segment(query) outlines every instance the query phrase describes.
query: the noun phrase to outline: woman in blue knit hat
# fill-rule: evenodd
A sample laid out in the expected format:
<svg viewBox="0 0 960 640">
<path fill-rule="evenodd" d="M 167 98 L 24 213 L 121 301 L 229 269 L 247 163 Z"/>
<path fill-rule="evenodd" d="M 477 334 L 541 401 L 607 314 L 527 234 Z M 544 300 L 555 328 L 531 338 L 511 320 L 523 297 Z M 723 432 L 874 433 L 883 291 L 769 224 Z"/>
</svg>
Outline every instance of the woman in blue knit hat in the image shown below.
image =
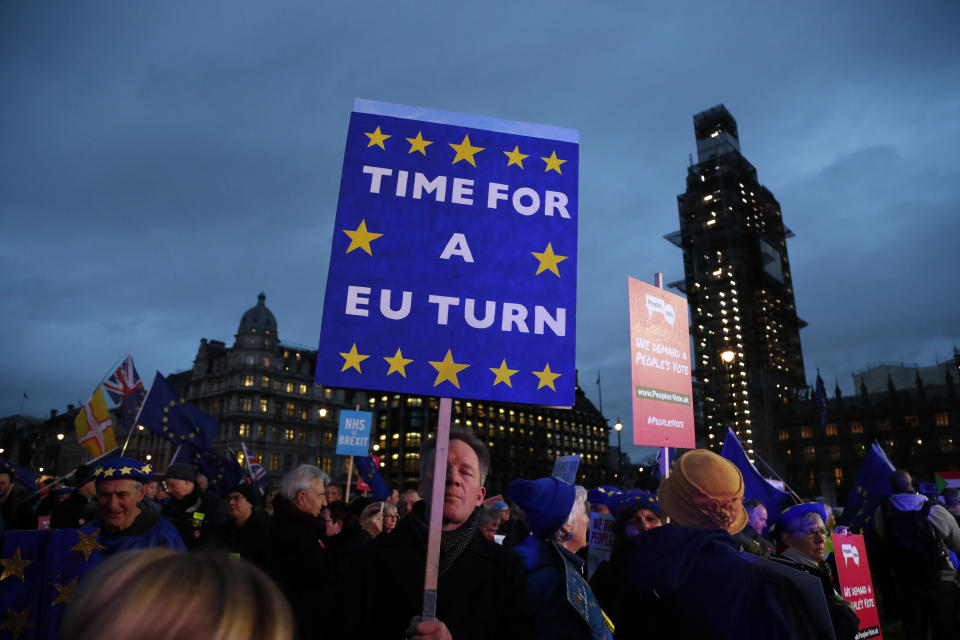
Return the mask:
<svg viewBox="0 0 960 640">
<path fill-rule="evenodd" d="M 583 561 L 574 554 L 587 544 L 589 517 L 586 510 L 586 489 L 551 478 L 541 478 L 533 481 L 518 479 L 509 485 L 509 496 L 525 511 L 527 524 L 532 534 L 514 549 L 524 558 L 528 574 L 528 592 L 530 608 L 534 616 L 537 637 L 546 639 L 587 638 L 599 640 L 612 638 L 611 627 L 582 574 Z"/>
</svg>

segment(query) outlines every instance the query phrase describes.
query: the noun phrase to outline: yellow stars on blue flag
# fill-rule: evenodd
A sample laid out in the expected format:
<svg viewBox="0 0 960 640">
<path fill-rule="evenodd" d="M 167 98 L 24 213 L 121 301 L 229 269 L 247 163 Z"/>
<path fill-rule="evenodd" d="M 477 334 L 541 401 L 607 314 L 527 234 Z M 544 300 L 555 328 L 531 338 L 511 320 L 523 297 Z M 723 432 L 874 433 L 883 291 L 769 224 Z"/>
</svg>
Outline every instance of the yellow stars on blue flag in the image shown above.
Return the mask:
<svg viewBox="0 0 960 640">
<path fill-rule="evenodd" d="M 66 585 L 54 584 L 53 586 L 57 589 L 58 594 L 51 604 L 53 606 L 60 604 L 66 604 L 70 602 L 73 597 L 78 584 L 78 577 L 74 576 L 71 582 Z"/>
<path fill-rule="evenodd" d="M 10 577 L 17 577 L 21 582 L 25 582 L 24 571 L 26 567 L 33 563 L 33 560 L 22 559 L 20 548 L 18 545 L 13 555 L 9 558 L 0 558 L 0 564 L 3 568 L 2 574 L 0 574 L 0 582 Z"/>
<path fill-rule="evenodd" d="M 457 376 L 459 372 L 469 367 L 471 365 L 456 363 L 453 359 L 452 354 L 450 349 L 448 349 L 445 358 L 441 361 L 429 361 L 429 364 L 437 370 L 437 376 L 433 386 L 435 387 L 444 381 L 450 381 L 458 390 L 460 386 Z"/>
<path fill-rule="evenodd" d="M 358 373 L 362 373 L 360 363 L 371 356 L 358 353 L 356 343 L 354 343 L 349 352 L 341 352 L 340 355 L 345 359 L 341 372 L 345 371 L 349 368 L 355 369 Z"/>
<path fill-rule="evenodd" d="M 469 135 L 465 134 L 463 140 L 458 144 L 449 143 L 449 146 L 455 150 L 456 154 L 451 164 L 455 164 L 463 159 L 475 168 L 477 166 L 474 159 L 474 155 L 484 149 L 484 147 L 476 147 L 471 145 Z"/>
<path fill-rule="evenodd" d="M 434 388 L 444 382 L 448 382 L 457 388 L 461 389 L 458 374 L 472 365 L 455 361 L 451 349 L 447 349 L 444 359 L 437 361 L 427 361 L 437 371 L 433 384 Z M 387 376 L 397 373 L 402 377 L 407 378 L 406 366 L 416 361 L 404 356 L 401 348 L 398 347 L 393 356 L 381 356 L 388 365 Z M 353 343 L 349 351 L 338 353 L 344 360 L 341 372 L 351 369 L 362 375 L 361 362 L 372 356 L 359 352 L 357 344 Z M 492 386 L 496 386 L 502 383 L 513 389 L 512 378 L 520 369 L 510 369 L 504 357 L 498 367 L 487 367 L 494 375 Z M 530 372 L 540 380 L 537 389 L 548 388 L 556 392 L 554 381 L 563 375 L 552 371 L 548 362 L 543 370 Z"/>
<path fill-rule="evenodd" d="M 568 161 L 558 158 L 554 150 L 549 157 L 542 157 L 546 164 L 545 173 L 551 170 L 555 170 L 558 174 L 562 174 L 561 165 Z"/>
<path fill-rule="evenodd" d="M 493 385 L 494 386 L 501 383 L 501 382 L 512 388 L 511 377 L 514 374 L 518 372 L 518 370 L 509 369 L 504 358 L 498 368 L 490 368 L 490 371 L 495 374 L 495 379 Z"/>
<path fill-rule="evenodd" d="M 551 372 L 549 364 L 548 362 L 542 371 L 534 371 L 533 374 L 539 379 L 538 390 L 544 387 L 548 387 L 554 391 L 557 391 L 553 382 L 563 374 Z"/>
<path fill-rule="evenodd" d="M 359 248 L 372 257 L 372 252 L 370 242 L 384 235 L 380 233 L 374 233 L 367 230 L 365 219 L 362 219 L 356 230 L 342 230 L 351 240 L 351 241 L 345 253 L 349 253 L 355 249 Z"/>
<path fill-rule="evenodd" d="M 405 366 L 413 361 L 413 359 L 404 358 L 399 347 L 393 357 L 384 357 L 384 359 L 389 365 L 389 369 L 387 373 L 388 376 L 395 372 L 400 374 L 402 377 L 406 378 Z"/>
<path fill-rule="evenodd" d="M 523 169 L 523 160 L 530 156 L 527 154 L 521 154 L 516 144 L 513 151 L 504 151 L 503 153 L 507 156 L 508 160 L 507 166 L 516 165 Z"/>
<path fill-rule="evenodd" d="M 542 253 L 534 252 L 530 252 L 539 262 L 538 268 L 535 275 L 538 275 L 545 271 L 550 271 L 560 278 L 560 274 L 557 265 L 569 257 L 555 254 L 550 242 Z"/>
<path fill-rule="evenodd" d="M 377 146 L 384 150 L 385 150 L 384 141 L 392 136 L 382 133 L 378 125 L 374 132 L 366 133 L 365 134 L 369 139 L 368 147 Z"/>
<path fill-rule="evenodd" d="M 77 530 L 78 542 L 68 550 L 73 551 L 80 551 L 84 556 L 84 561 L 88 562 L 93 551 L 107 549 L 97 541 L 99 534 L 99 529 L 95 529 L 91 534 L 84 534 L 81 530 Z"/>
<path fill-rule="evenodd" d="M 422 132 L 418 132 L 416 138 L 405 138 L 411 144 L 408 153 L 412 153 L 418 151 L 424 156 L 426 156 L 426 147 L 434 142 L 422 139 Z"/>
</svg>

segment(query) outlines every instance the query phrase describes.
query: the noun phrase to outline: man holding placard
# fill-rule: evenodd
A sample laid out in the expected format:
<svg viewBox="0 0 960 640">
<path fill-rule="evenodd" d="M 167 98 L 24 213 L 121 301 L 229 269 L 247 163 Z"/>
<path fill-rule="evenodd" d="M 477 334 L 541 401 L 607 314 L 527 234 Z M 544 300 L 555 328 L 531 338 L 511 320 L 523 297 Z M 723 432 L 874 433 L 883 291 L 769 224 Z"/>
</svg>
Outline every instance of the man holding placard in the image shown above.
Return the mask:
<svg viewBox="0 0 960 640">
<path fill-rule="evenodd" d="M 419 621 L 426 554 L 428 527 L 424 501 L 417 503 L 409 517 L 401 521 L 391 535 L 379 537 L 355 559 L 341 593 L 345 599 L 341 617 L 345 626 L 337 637 L 397 638 L 405 632 L 408 637 L 463 638 L 532 637 L 532 624 L 525 605 L 526 583 L 524 568 L 519 556 L 486 539 L 476 524 L 485 493 L 484 482 L 489 469 L 489 451 L 469 430 L 455 426 L 450 429 L 446 484 L 444 496 L 436 621 Z M 434 475 L 429 466 L 433 458 L 435 439 L 429 439 L 420 452 L 421 468 L 420 493 L 428 496 Z"/>
</svg>

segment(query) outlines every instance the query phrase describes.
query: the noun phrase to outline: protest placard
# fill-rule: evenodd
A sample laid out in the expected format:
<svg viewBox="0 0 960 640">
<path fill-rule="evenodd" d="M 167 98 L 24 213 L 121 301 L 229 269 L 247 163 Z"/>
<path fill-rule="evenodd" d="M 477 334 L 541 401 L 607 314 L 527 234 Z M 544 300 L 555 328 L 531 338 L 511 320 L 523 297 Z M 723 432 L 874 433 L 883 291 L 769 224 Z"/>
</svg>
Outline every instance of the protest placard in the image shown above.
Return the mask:
<svg viewBox="0 0 960 640">
<path fill-rule="evenodd" d="M 632 278 L 628 278 L 628 288 L 630 324 L 633 421 L 633 444 L 666 447 L 692 448 L 696 446 L 695 441 L 687 300 L 679 296 Z"/>
<path fill-rule="evenodd" d="M 601 563 L 609 559 L 612 549 L 615 537 L 613 529 L 615 520 L 614 516 L 593 511 L 590 515 L 590 536 L 588 542 L 588 553 L 586 569 L 588 579 L 592 578 L 593 574 Z"/>
<path fill-rule="evenodd" d="M 337 438 L 336 454 L 344 455 L 367 456 L 369 451 L 369 444 L 372 422 L 372 412 L 341 410 Z"/>
<path fill-rule="evenodd" d="M 579 453 L 570 455 L 557 457 L 552 472 L 551 477 L 570 484 L 576 484 L 576 478 L 581 457 Z"/>
<path fill-rule="evenodd" d="M 857 635 L 857 639 L 882 638 L 879 617 L 863 535 L 857 534 L 835 534 L 832 537 L 838 577 L 841 587 L 841 596 L 852 604 L 860 621 Z"/>
<path fill-rule="evenodd" d="M 315 380 L 317 384 L 440 396 L 566 406 L 574 404 L 578 194 L 578 135 L 575 131 L 357 99 L 349 124 L 325 297 Z"/>
</svg>

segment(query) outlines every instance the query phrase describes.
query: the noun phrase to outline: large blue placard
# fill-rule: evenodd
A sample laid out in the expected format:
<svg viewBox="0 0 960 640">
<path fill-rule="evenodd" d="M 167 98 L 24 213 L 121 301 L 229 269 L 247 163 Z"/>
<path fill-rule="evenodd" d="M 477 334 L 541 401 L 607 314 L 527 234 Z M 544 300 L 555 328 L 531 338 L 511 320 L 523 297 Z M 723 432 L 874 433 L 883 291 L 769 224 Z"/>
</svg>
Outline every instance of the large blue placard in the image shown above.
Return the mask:
<svg viewBox="0 0 960 640">
<path fill-rule="evenodd" d="M 325 297 L 316 374 L 316 384 L 417 394 L 566 406 L 574 404 L 578 193 L 578 136 L 571 130 L 357 100 L 350 119 Z"/>
<path fill-rule="evenodd" d="M 339 455 L 365 456 L 369 454 L 369 441 L 372 424 L 372 412 L 341 410 L 338 430 L 336 452 Z"/>
</svg>

